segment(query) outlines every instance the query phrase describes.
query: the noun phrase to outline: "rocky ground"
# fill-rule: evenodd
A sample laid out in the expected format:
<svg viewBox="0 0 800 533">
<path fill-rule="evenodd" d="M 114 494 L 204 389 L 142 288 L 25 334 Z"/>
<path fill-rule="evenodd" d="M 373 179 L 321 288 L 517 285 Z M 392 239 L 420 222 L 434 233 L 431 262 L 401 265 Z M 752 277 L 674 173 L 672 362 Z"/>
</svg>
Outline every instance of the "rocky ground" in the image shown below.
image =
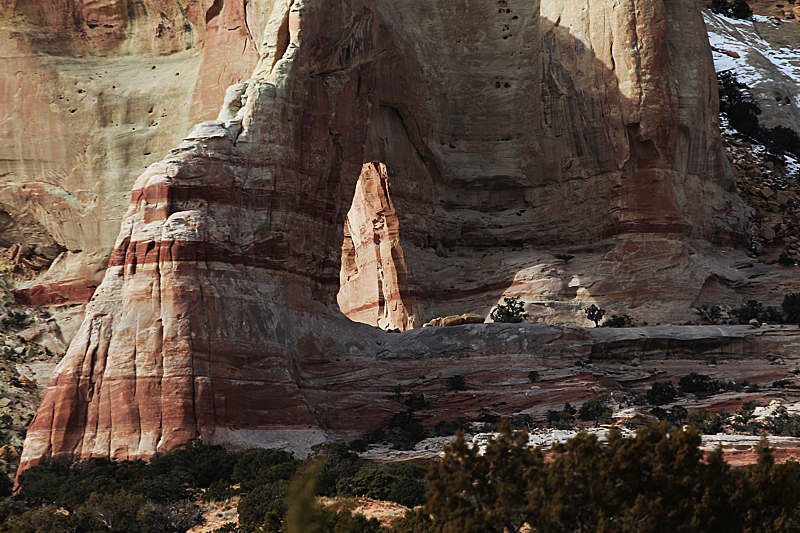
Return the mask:
<svg viewBox="0 0 800 533">
<path fill-rule="evenodd" d="M 229 523 L 238 523 L 238 511 L 237 509 L 239 496 L 237 497 L 208 503 L 198 502 L 203 511 L 204 523 L 190 529 L 188 533 L 211 533 Z"/>
<path fill-rule="evenodd" d="M 754 13 L 750 19 L 735 19 L 706 11 L 704 17 L 711 44 L 717 72 L 730 71 L 743 83 L 760 108 L 759 123 L 764 128 L 783 126 L 798 130 L 800 126 L 800 102 L 796 98 L 800 76 L 800 56 L 797 51 L 800 40 L 800 3 L 781 1 L 758 0 L 748 2 Z M 783 160 L 770 155 L 765 147 L 746 139 L 727 127 L 726 119 L 722 117 L 724 146 L 733 170 L 740 196 L 748 206 L 754 227 L 754 253 L 766 262 L 775 262 L 783 253 L 786 266 L 800 261 L 800 166 L 790 154 Z"/>
<path fill-rule="evenodd" d="M 727 154 L 732 166 L 740 195 L 747 205 L 754 224 L 754 251 L 758 256 L 767 253 L 772 255 L 783 254 L 786 266 L 800 262 L 800 178 L 785 165 L 768 157 L 764 148 L 749 141 L 739 138 L 735 135 L 728 134 L 723 137 Z M 773 256 L 763 260 L 768 263 L 777 261 Z"/>
<path fill-rule="evenodd" d="M 8 249 L 0 248 L 0 470 L 13 477 L 17 468 L 28 425 L 33 418 L 45 389 L 48 378 L 63 353 L 58 351 L 58 344 L 50 333 L 58 329 L 49 312 L 41 309 L 19 307 L 14 304 L 12 290 L 17 282 L 33 275 L 45 266 L 41 258 L 31 254 L 31 248 L 15 245 Z M 40 344 L 32 339 L 45 341 Z"/>
</svg>

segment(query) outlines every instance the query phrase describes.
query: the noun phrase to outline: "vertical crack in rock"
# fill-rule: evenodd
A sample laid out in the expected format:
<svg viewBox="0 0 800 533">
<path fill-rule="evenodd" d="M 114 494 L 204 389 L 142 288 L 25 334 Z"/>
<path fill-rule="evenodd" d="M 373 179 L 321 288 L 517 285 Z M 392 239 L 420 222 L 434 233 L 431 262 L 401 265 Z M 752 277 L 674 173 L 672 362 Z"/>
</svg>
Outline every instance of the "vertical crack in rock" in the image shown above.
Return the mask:
<svg viewBox="0 0 800 533">
<path fill-rule="evenodd" d="M 207 26 L 209 22 L 220 14 L 223 8 L 224 0 L 215 0 L 206 12 L 205 19 Z"/>
</svg>

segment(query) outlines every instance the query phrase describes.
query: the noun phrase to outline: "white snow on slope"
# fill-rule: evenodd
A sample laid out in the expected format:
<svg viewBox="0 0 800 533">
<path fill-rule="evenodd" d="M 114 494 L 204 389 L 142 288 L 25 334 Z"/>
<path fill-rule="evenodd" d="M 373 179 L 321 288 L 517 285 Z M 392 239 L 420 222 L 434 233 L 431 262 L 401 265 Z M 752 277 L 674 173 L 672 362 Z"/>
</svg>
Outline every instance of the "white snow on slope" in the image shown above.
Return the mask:
<svg viewBox="0 0 800 533">
<path fill-rule="evenodd" d="M 770 79 L 767 64 L 771 64 L 782 74 L 796 83 L 800 80 L 800 51 L 786 47 L 778 49 L 774 48 L 758 34 L 752 21 L 731 18 L 706 11 L 704 16 L 711 46 L 717 49 L 735 52 L 741 56 L 737 59 L 720 51 L 713 51 L 714 62 L 717 72 L 730 69 L 734 71 L 739 81 L 751 86 Z M 755 15 L 753 21 L 774 24 L 769 18 Z M 795 104 L 800 106 L 800 100 L 796 100 Z M 794 95 L 796 99 L 800 95 Z"/>
<path fill-rule="evenodd" d="M 774 28 L 780 28 L 782 24 L 800 24 L 796 22 L 777 22 L 767 17 L 754 15 L 751 20 L 734 19 L 704 10 L 704 17 L 716 71 L 732 70 L 739 82 L 748 86 L 752 95 L 763 109 L 760 121 L 764 127 L 772 127 L 779 124 L 800 131 L 800 50 L 784 47 L 774 47 L 759 34 L 756 24 L 770 24 Z M 785 157 L 789 174 L 800 172 L 800 163 L 788 153 Z M 726 122 L 722 116 L 722 129 L 730 134 L 735 132 L 728 130 Z M 764 147 L 756 145 L 752 148 L 758 152 L 765 152 Z M 741 57 L 736 58 L 724 52 L 734 52 Z"/>
</svg>

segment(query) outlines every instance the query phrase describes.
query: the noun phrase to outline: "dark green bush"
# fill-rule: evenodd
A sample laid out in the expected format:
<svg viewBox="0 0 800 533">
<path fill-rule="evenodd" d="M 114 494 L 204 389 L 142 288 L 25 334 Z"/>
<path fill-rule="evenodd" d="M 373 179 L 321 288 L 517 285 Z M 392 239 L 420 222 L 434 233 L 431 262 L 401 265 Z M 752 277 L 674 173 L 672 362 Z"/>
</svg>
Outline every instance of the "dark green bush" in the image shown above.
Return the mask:
<svg viewBox="0 0 800 533">
<path fill-rule="evenodd" d="M 749 300 L 742 306 L 734 308 L 730 311 L 730 315 L 740 324 L 746 324 L 755 319 L 762 323 L 769 323 L 778 324 L 783 323 L 783 319 L 780 313 L 774 308 L 770 307 L 765 309 L 761 303 L 755 300 Z"/>
<path fill-rule="evenodd" d="M 789 254 L 788 250 L 783 250 L 779 256 L 778 263 L 783 266 L 791 267 L 795 265 L 795 261 Z"/>
<path fill-rule="evenodd" d="M 689 414 L 687 417 L 687 424 L 692 427 L 696 428 L 701 434 L 717 434 L 722 430 L 723 420 L 720 414 L 710 413 L 702 409 L 701 411 Z"/>
<path fill-rule="evenodd" d="M 340 480 L 349 478 L 355 475 L 363 465 L 363 460 L 357 454 L 350 452 L 344 444 L 336 443 L 326 443 L 313 446 L 310 459 L 320 461 L 320 467 L 316 477 L 316 486 L 317 494 L 323 496 L 335 496 L 337 484 Z"/>
<path fill-rule="evenodd" d="M 751 17 L 753 13 L 746 0 L 712 0 L 709 7 L 713 12 L 740 19 L 747 19 Z"/>
<path fill-rule="evenodd" d="M 408 507 L 413 507 L 424 504 L 427 484 L 424 480 L 427 467 L 416 465 L 394 464 L 382 468 L 372 467 L 364 467 L 356 475 L 351 478 L 341 480 L 336 488 L 339 496 L 356 496 L 395 502 Z"/>
<path fill-rule="evenodd" d="M 564 408 L 558 411 L 552 410 L 547 411 L 547 415 L 548 427 L 556 429 L 568 430 L 574 428 L 574 418 L 578 411 L 568 403 L 565 403 Z"/>
<path fill-rule="evenodd" d="M 645 395 L 647 402 L 652 405 L 662 405 L 673 402 L 677 398 L 678 392 L 670 381 L 664 383 L 654 383 L 650 389 L 648 389 Z"/>
<path fill-rule="evenodd" d="M 800 292 L 798 293 L 792 293 L 785 295 L 781 306 L 783 311 L 786 315 L 786 322 L 800 325 Z"/>
<path fill-rule="evenodd" d="M 237 454 L 233 453 L 218 445 L 204 445 L 200 439 L 193 439 L 187 445 L 185 449 L 179 449 L 167 454 L 158 454 L 150 459 L 149 468 L 153 473 L 161 473 L 170 472 L 173 477 L 180 478 L 193 487 L 198 488 L 208 488 L 213 482 L 223 479 L 230 479 L 239 458 Z"/>
<path fill-rule="evenodd" d="M 442 531 L 476 533 L 517 533 L 523 530 L 564 533 L 633 531 L 639 533 L 676 533 L 715 532 L 738 533 L 798 532 L 797 515 L 798 464 L 792 461 L 778 465 L 766 444 L 759 445 L 757 463 L 741 469 L 732 469 L 725 463 L 721 448 L 707 455 L 701 448 L 702 440 L 696 431 L 669 431 L 661 425 L 644 427 L 632 438 L 623 438 L 619 432 L 609 432 L 607 443 L 600 443 L 595 435 L 582 433 L 562 444 L 555 444 L 547 462 L 540 450 L 528 447 L 526 436 L 513 433 L 507 428 L 479 454 L 460 438 L 447 447 L 441 460 L 429 475 L 430 488 L 426 510 L 445 523 Z"/>
<path fill-rule="evenodd" d="M 800 135 L 792 129 L 781 125 L 768 129 L 760 126 L 758 117 L 761 113 L 761 109 L 749 92 L 749 88 L 744 84 L 739 82 L 731 70 L 727 70 L 717 73 L 720 102 L 720 113 L 727 118 L 729 125 L 740 134 L 764 145 L 771 157 L 783 162 L 785 154 L 789 153 L 800 158 Z M 749 18 L 752 13 L 745 0 L 735 0 L 730 3 L 726 0 L 713 0 L 711 9 L 738 18 Z"/>
<path fill-rule="evenodd" d="M 699 316 L 699 320 L 700 324 L 705 324 L 714 325 L 719 323 L 721 319 L 721 308 L 717 305 L 710 305 L 705 304 L 695 309 Z"/>
<path fill-rule="evenodd" d="M 241 488 L 246 491 L 261 485 L 270 484 L 282 480 L 289 480 L 294 476 L 302 462 L 295 459 L 292 453 L 283 450 L 267 449 L 258 449 L 246 452 L 240 455 L 234 467 L 230 478 L 233 482 L 241 484 Z"/>
<path fill-rule="evenodd" d="M 446 378 L 445 382 L 446 390 L 451 391 L 463 391 L 467 389 L 466 382 L 462 375 L 457 374 Z"/>
<path fill-rule="evenodd" d="M 614 403 L 612 399 L 607 394 L 590 398 L 582 404 L 578 412 L 578 417 L 582 420 L 595 420 L 595 427 L 600 423 L 611 423 L 612 407 Z"/>
<path fill-rule="evenodd" d="M 443 521 L 432 519 L 429 512 L 424 509 L 418 509 L 414 510 L 408 510 L 403 517 L 393 523 L 392 528 L 392 533 L 442 533 L 445 525 Z"/>
<path fill-rule="evenodd" d="M 664 421 L 672 428 L 678 428 L 682 426 L 688 415 L 687 410 L 681 406 L 674 406 L 668 410 L 658 407 L 653 408 L 650 413 L 657 417 L 660 421 Z"/>
<path fill-rule="evenodd" d="M 688 375 L 683 376 L 679 379 L 678 388 L 681 392 L 687 393 L 707 395 L 716 393 L 725 388 L 723 384 L 718 381 L 712 379 L 707 375 L 700 374 L 692 372 Z"/>
<path fill-rule="evenodd" d="M 761 109 L 749 92 L 749 87 L 738 81 L 732 70 L 726 70 L 717 73 L 720 104 L 720 113 L 726 117 L 730 126 L 739 133 L 754 140 L 762 140 L 762 133 L 758 118 L 761 113 Z"/>
<path fill-rule="evenodd" d="M 7 516 L 0 526 L 0 531 L 11 533 L 77 533 L 78 524 L 75 516 L 64 514 L 59 506 L 51 505 L 43 505 L 20 513 Z"/>
<path fill-rule="evenodd" d="M 759 319 L 763 312 L 763 305 L 759 302 L 755 300 L 749 300 L 744 305 L 732 309 L 730 313 L 738 322 L 740 324 L 746 324 L 753 319 Z"/>
<path fill-rule="evenodd" d="M 773 435 L 796 437 L 800 437 L 800 415 L 790 415 L 785 406 L 779 406 L 772 414 L 764 419 L 763 428 L 768 432 Z"/>
<path fill-rule="evenodd" d="M 220 501 L 228 499 L 235 495 L 236 491 L 232 488 L 229 480 L 218 480 L 210 485 L 207 490 L 202 493 L 202 500 L 205 502 Z"/>
<path fill-rule="evenodd" d="M 388 422 L 387 438 L 391 443 L 394 449 L 408 450 L 413 449 L 416 444 L 427 437 L 427 431 L 423 428 L 421 420 L 415 416 L 413 411 L 408 410 L 394 415 Z"/>
<path fill-rule="evenodd" d="M 261 485 L 253 489 L 241 498 L 238 505 L 238 510 L 240 523 L 253 526 L 262 524 L 268 512 L 275 512 L 282 519 L 285 515 L 287 510 L 286 497 L 286 493 L 289 483 L 288 481 L 282 480 L 273 483 Z"/>
<path fill-rule="evenodd" d="M 524 311 L 524 304 L 519 301 L 519 297 L 504 297 L 504 304 L 499 304 L 491 311 L 490 316 L 493 322 L 510 323 L 521 323 L 527 318 L 527 314 Z"/>
<path fill-rule="evenodd" d="M 462 417 L 457 420 L 445 421 L 441 421 L 436 424 L 434 430 L 434 434 L 437 436 L 444 436 L 455 435 L 457 431 L 466 432 L 469 428 L 469 423 Z"/>
<path fill-rule="evenodd" d="M 779 125 L 772 128 L 764 130 L 765 143 L 769 152 L 778 158 L 782 159 L 785 154 L 789 153 L 795 156 L 800 156 L 800 137 L 793 129 Z"/>
<path fill-rule="evenodd" d="M 148 533 L 183 533 L 195 526 L 204 522 L 200 508 L 188 501 L 164 504 L 148 501 L 137 512 L 137 520 L 141 525 L 142 531 Z"/>
<path fill-rule="evenodd" d="M 348 443 L 348 448 L 353 451 L 357 453 L 363 453 L 367 451 L 370 443 L 368 440 L 362 437 L 363 438 L 358 438 L 353 440 Z"/>
<path fill-rule="evenodd" d="M 682 406 L 677 405 L 670 408 L 667 419 L 669 423 L 681 427 L 688 416 L 688 411 Z"/>
<path fill-rule="evenodd" d="M 530 414 L 520 414 L 520 415 L 512 416 L 509 420 L 513 429 L 518 430 L 526 429 L 528 430 L 533 429 L 539 427 L 534 421 Z"/>
<path fill-rule="evenodd" d="M 153 469 L 144 461 L 124 461 L 118 462 L 100 458 L 93 458 L 83 462 L 67 456 L 54 459 L 49 459 L 25 471 L 20 477 L 20 498 L 30 505 L 39 505 L 52 503 L 73 511 L 88 500 L 93 493 L 110 495 L 123 490 L 157 501 L 166 501 L 173 502 L 188 498 L 191 494 L 187 480 L 183 472 L 175 472 Z"/>
<path fill-rule="evenodd" d="M 78 530 L 93 532 L 107 531 L 111 533 L 135 533 L 144 532 L 143 525 L 138 518 L 138 512 L 147 504 L 147 499 L 142 495 L 129 493 L 123 489 L 112 494 L 93 493 L 75 512 L 75 516 L 79 524 Z"/>
<path fill-rule="evenodd" d="M 8 476 L 1 472 L 0 473 L 0 499 L 4 498 L 12 494 L 13 484 L 12 480 Z"/>
<path fill-rule="evenodd" d="M 29 320 L 27 315 L 21 312 L 9 311 L 8 316 L 3 318 L 0 324 L 2 324 L 2 329 L 15 331 L 19 330 L 23 328 L 28 324 Z"/>
<path fill-rule="evenodd" d="M 404 399 L 402 403 L 411 411 L 415 411 L 424 409 L 428 407 L 430 403 L 428 399 L 427 399 L 422 392 L 412 392 L 408 397 Z"/>
<path fill-rule="evenodd" d="M 758 432 L 757 424 L 753 422 L 756 405 L 755 401 L 751 401 L 744 402 L 744 403 L 734 416 L 731 425 L 733 429 L 739 432 L 753 434 Z"/>
<path fill-rule="evenodd" d="M 595 327 L 599 327 L 599 323 L 602 319 L 606 310 L 597 307 L 594 303 L 590 307 L 584 310 L 587 315 L 587 318 L 595 323 Z"/>
<path fill-rule="evenodd" d="M 334 511 L 323 509 L 321 513 L 325 518 L 320 533 L 381 533 L 383 529 L 379 521 L 375 518 L 367 518 L 361 514 L 354 514 L 348 510 Z"/>
<path fill-rule="evenodd" d="M 626 314 L 621 316 L 613 315 L 602 324 L 602 327 L 621 328 L 629 327 L 633 327 L 633 318 Z"/>
<path fill-rule="evenodd" d="M 494 414 L 487 409 L 483 407 L 479 408 L 478 421 L 490 424 L 494 424 L 498 423 L 500 419 L 499 415 Z"/>
</svg>

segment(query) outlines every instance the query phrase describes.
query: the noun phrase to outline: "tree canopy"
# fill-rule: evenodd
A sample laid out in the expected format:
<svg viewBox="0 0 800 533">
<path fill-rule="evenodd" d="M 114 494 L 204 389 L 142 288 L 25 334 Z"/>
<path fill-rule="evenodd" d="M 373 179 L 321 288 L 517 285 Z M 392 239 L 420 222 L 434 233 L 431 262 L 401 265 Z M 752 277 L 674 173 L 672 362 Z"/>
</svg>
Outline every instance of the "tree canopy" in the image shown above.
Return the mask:
<svg viewBox="0 0 800 533">
<path fill-rule="evenodd" d="M 536 533 L 575 532 L 758 532 L 791 532 L 800 530 L 793 520 L 796 514 L 797 463 L 776 464 L 771 451 L 763 441 L 758 450 L 758 463 L 743 469 L 730 469 L 719 449 L 705 457 L 699 435 L 694 429 L 668 431 L 666 424 L 650 426 L 639 431 L 635 437 L 625 438 L 617 431 L 609 431 L 607 444 L 599 442 L 596 436 L 584 433 L 553 447 L 552 461 L 545 461 L 542 451 L 528 446 L 526 432 L 513 432 L 508 424 L 504 424 L 497 438 L 489 441 L 483 454 L 460 437 L 446 448 L 443 459 L 429 471 L 428 511 L 441 523 L 443 533 L 518 532 L 525 523 Z"/>
</svg>

